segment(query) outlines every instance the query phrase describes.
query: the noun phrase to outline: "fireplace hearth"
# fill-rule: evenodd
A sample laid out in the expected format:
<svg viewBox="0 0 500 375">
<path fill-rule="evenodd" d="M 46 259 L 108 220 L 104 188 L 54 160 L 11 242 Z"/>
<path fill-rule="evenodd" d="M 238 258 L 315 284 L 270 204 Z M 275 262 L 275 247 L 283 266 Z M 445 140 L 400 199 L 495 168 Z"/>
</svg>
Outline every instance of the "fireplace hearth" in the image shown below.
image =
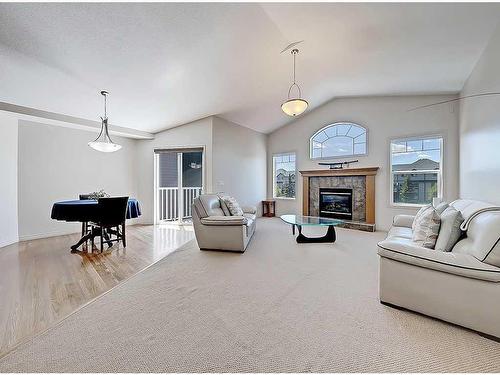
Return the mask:
<svg viewBox="0 0 500 375">
<path fill-rule="evenodd" d="M 353 202 L 352 198 L 354 190 L 346 188 L 319 188 L 319 216 L 347 220 L 352 220 L 353 206 Z"/>
</svg>

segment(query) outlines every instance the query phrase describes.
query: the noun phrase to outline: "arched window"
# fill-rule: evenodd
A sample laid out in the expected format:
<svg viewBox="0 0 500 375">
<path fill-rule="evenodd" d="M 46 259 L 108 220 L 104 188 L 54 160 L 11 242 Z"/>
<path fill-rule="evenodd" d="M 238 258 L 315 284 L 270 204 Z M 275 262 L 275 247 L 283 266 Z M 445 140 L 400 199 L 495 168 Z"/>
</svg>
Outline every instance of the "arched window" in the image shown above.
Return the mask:
<svg viewBox="0 0 500 375">
<path fill-rule="evenodd" d="M 357 155 L 363 155 L 367 153 L 367 130 L 363 127 L 354 123 L 342 122 L 338 122 L 324 127 L 316 132 L 310 139 L 310 155 L 311 159 L 338 158 Z"/>
</svg>

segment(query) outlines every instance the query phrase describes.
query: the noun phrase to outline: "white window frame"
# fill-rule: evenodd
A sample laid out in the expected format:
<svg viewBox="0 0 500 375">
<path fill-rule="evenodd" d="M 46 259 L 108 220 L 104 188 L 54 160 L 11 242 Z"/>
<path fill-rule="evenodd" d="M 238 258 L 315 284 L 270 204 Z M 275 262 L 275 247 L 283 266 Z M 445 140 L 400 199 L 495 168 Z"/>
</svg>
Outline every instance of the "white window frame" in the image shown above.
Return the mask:
<svg viewBox="0 0 500 375">
<path fill-rule="evenodd" d="M 297 171 L 298 173 L 297 166 L 297 153 L 293 151 L 289 152 L 283 152 L 272 154 L 272 185 L 273 199 L 290 200 L 295 200 L 297 195 Z M 276 168 L 275 157 L 285 156 L 288 155 L 294 155 L 295 157 L 295 195 L 292 199 L 292 197 L 280 197 L 276 196 L 276 172 L 275 174 Z"/>
<path fill-rule="evenodd" d="M 364 156 L 368 155 L 369 139 L 369 130 L 364 126 L 358 123 L 351 121 L 339 121 L 324 126 L 319 129 L 310 137 L 309 142 L 309 156 L 311 160 L 328 160 L 343 159 L 356 156 Z M 320 133 L 325 130 L 332 127 L 339 125 L 343 125 L 344 124 L 351 124 L 361 128 L 365 130 L 366 137 L 365 148 L 365 153 L 354 153 L 354 147 L 353 150 L 353 154 L 346 155 L 318 157 L 313 157 L 313 138 Z"/>
<path fill-rule="evenodd" d="M 394 185 L 394 175 L 392 159 L 392 146 L 393 142 L 403 142 L 419 140 L 432 139 L 441 138 L 440 147 L 441 151 L 440 160 L 440 168 L 438 174 L 438 180 L 437 185 L 438 187 L 437 198 L 443 199 L 444 191 L 444 158 L 445 136 L 442 134 L 427 134 L 418 136 L 391 138 L 389 141 L 389 184 L 390 206 L 399 207 L 421 208 L 427 204 L 399 203 L 394 202 L 394 193 L 393 189 Z M 422 173 L 435 173 L 435 170 L 428 171 L 424 170 L 420 171 L 396 171 L 399 173 L 424 174 Z"/>
</svg>

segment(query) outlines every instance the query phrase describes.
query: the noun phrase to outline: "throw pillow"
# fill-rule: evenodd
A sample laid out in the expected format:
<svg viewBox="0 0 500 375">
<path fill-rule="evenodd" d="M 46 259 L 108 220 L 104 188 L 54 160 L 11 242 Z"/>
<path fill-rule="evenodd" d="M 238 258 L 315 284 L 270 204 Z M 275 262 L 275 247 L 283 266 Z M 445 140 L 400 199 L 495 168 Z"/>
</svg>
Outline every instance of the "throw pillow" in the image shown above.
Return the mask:
<svg viewBox="0 0 500 375">
<path fill-rule="evenodd" d="M 420 216 L 425 213 L 425 212 L 431 208 L 433 207 L 440 216 L 449 205 L 445 202 L 442 202 L 435 207 L 432 206 L 434 205 L 430 204 L 424 206 L 416 213 L 414 221 L 412 224 L 412 231 L 415 231 L 416 222 L 419 216 Z"/>
<path fill-rule="evenodd" d="M 433 208 L 432 204 L 428 204 L 420 208 L 420 209 L 416 214 L 414 220 L 412 224 L 412 231 L 415 231 L 416 224 L 419 217 L 423 215 L 426 211 L 432 208 Z"/>
<path fill-rule="evenodd" d="M 224 200 L 223 199 L 224 194 L 218 194 L 219 201 L 222 209 L 225 216 L 231 216 L 231 213 Z"/>
<path fill-rule="evenodd" d="M 238 203 L 234 197 L 228 196 L 222 196 L 221 199 L 223 200 L 232 216 L 241 216 L 243 215 L 243 211 Z"/>
<path fill-rule="evenodd" d="M 442 202 L 435 207 L 436 212 L 440 215 L 449 207 L 449 204 L 445 202 Z"/>
<path fill-rule="evenodd" d="M 412 241 L 426 248 L 434 249 L 439 232 L 440 226 L 440 216 L 432 206 L 430 209 L 425 210 L 422 214 L 417 217 L 414 222 L 415 228 L 413 232 Z"/>
<path fill-rule="evenodd" d="M 456 210 L 454 207 L 450 206 L 444 210 L 440 217 L 441 219 L 441 224 L 438 237 L 436 242 L 435 249 L 436 250 L 447 252 L 451 251 L 454 246 L 458 241 L 462 235 L 462 231 L 460 227 L 464 219 L 460 211 Z"/>
</svg>

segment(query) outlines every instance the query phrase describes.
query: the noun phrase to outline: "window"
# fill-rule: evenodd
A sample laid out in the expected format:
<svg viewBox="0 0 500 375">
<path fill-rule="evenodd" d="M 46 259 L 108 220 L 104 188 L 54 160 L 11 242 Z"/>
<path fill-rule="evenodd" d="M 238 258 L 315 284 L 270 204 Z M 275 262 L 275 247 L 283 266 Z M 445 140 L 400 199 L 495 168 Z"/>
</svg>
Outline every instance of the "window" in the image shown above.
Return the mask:
<svg viewBox="0 0 500 375">
<path fill-rule="evenodd" d="M 442 157 L 443 141 L 442 137 L 437 137 L 421 138 L 395 140 L 391 141 L 391 203 L 398 205 L 422 205 L 431 203 L 434 197 L 442 198 Z"/>
<path fill-rule="evenodd" d="M 359 125 L 352 123 L 343 122 L 329 125 L 321 129 L 312 136 L 310 140 L 310 155 L 311 159 L 338 158 L 357 155 L 363 155 L 367 153 L 367 132 L 365 128 Z"/>
<path fill-rule="evenodd" d="M 291 199 L 295 198 L 296 176 L 296 157 L 294 153 L 289 153 L 285 154 L 273 155 L 273 198 L 286 198 Z"/>
</svg>

